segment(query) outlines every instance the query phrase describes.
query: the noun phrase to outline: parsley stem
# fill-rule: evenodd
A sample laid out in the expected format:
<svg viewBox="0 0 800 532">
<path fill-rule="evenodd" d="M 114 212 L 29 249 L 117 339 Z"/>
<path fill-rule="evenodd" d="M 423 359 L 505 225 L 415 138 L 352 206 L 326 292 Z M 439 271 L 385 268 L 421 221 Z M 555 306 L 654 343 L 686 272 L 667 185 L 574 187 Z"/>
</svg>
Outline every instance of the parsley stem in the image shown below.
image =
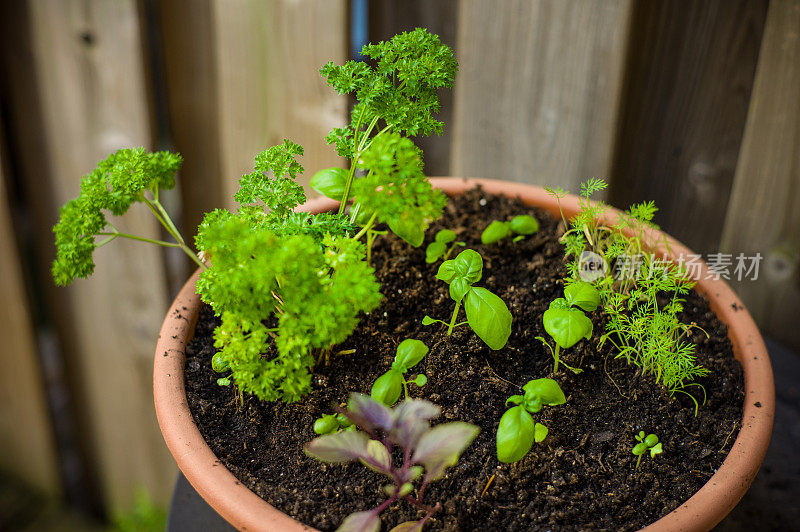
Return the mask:
<svg viewBox="0 0 800 532">
<path fill-rule="evenodd" d="M 374 117 L 365 131 L 351 161 L 349 172 L 339 209 L 339 214 L 343 214 L 350 196 L 351 188 L 358 160 L 371 131 L 373 130 L 379 118 L 378 116 Z M 354 133 L 354 143 L 356 138 L 357 133 L 357 129 Z"/>
<path fill-rule="evenodd" d="M 118 232 L 100 232 L 94 234 L 100 236 L 110 236 L 110 238 L 103 241 L 98 245 L 102 245 L 112 240 L 117 237 L 121 237 L 167 247 L 180 247 L 180 244 L 176 243 L 172 243 L 160 240 L 150 239 L 148 238 L 130 234 Z"/>
</svg>

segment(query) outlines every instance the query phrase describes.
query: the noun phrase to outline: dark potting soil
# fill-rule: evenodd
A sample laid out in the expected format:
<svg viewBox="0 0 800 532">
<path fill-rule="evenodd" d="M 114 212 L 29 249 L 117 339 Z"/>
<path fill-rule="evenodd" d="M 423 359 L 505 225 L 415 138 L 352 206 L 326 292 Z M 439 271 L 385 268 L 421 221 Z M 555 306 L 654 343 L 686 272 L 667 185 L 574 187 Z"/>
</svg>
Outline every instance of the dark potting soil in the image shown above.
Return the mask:
<svg viewBox="0 0 800 532">
<path fill-rule="evenodd" d="M 217 321 L 208 307 L 203 306 L 194 338 L 186 350 L 186 389 L 189 406 L 202 434 L 218 458 L 244 484 L 274 506 L 305 523 L 323 530 L 334 530 L 349 513 L 376 507 L 383 499 L 381 488 L 387 480 L 359 464 L 327 465 L 306 457 L 301 447 L 316 436 L 311 429 L 316 418 L 343 404 L 351 391 L 369 393 L 374 380 L 389 368 L 398 343 L 406 338 L 421 339 L 431 350 L 410 375 L 422 372 L 429 378 L 424 388 L 411 387 L 411 395 L 438 403 L 444 412 L 436 422 L 459 420 L 479 425 L 481 433 L 445 477 L 426 488 L 425 503 L 443 505 L 426 527 L 431 530 L 507 530 L 634 529 L 647 525 L 679 506 L 703 485 L 719 467 L 738 434 L 744 398 L 742 368 L 734 358 L 726 330 L 701 295 L 688 296 L 682 320 L 697 323 L 710 337 L 697 330 L 693 337 L 699 361 L 711 374 L 700 380 L 708 396 L 696 417 L 694 401 L 680 393 L 672 396 L 649 375 L 643 375 L 597 343 L 603 328 L 602 309 L 591 313 L 597 334 L 561 354 L 566 363 L 585 369 L 577 375 L 563 369 L 553 376 L 553 358 L 535 336 L 545 336 L 541 317 L 552 299 L 563 296 L 563 247 L 557 242 L 558 221 L 543 211 L 525 206 L 519 201 L 474 190 L 450 201 L 443 218 L 428 232 L 429 240 L 438 228 L 449 228 L 484 257 L 484 277 L 479 283 L 504 299 L 514 318 L 509 343 L 499 351 L 492 351 L 465 325 L 448 337 L 440 325 L 421 326 L 424 314 L 447 321 L 455 305 L 448 295 L 447 285 L 434 277 L 439 264 L 425 264 L 425 246 L 415 250 L 392 235 L 377 240 L 372 258 L 384 297 L 381 306 L 363 319 L 351 337 L 338 350 L 355 349 L 355 354 L 341 355 L 315 370 L 313 392 L 303 401 L 291 404 L 263 403 L 248 396 L 240 406 L 232 389 L 218 386 L 210 362 L 214 351 L 212 334 Z M 502 464 L 496 459 L 495 433 L 507 399 L 531 378 L 556 378 L 567 396 L 567 404 L 545 409 L 534 417 L 549 427 L 549 436 L 517 464 Z M 542 230 L 518 243 L 480 244 L 481 230 L 491 221 L 527 213 L 539 218 Z M 647 454 L 638 468 L 631 452 L 638 430 L 658 434 L 665 452 L 652 459 Z M 384 528 L 423 517 L 413 506 L 401 501 L 382 513 Z"/>
</svg>

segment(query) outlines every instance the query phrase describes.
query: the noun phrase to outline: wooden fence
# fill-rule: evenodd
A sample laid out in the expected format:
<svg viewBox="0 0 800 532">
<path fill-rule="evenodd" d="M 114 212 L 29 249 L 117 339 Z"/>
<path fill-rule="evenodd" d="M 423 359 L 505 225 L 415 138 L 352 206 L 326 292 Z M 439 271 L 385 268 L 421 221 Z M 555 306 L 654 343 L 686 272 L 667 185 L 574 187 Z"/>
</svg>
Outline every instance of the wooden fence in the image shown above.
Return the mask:
<svg viewBox="0 0 800 532">
<path fill-rule="evenodd" d="M 331 128 L 345 123 L 348 101 L 327 89 L 317 70 L 326 62 L 348 60 L 351 6 L 347 0 L 28 0 L 0 6 L 0 158 L 4 175 L 0 191 L 0 334 L 7 344 L 0 354 L 0 471 L 9 471 L 50 494 L 64 494 L 71 502 L 94 510 L 128 508 L 136 488 L 143 485 L 157 501 L 167 502 L 176 472 L 156 426 L 151 397 L 151 362 L 155 340 L 167 303 L 190 268 L 180 257 L 125 241 L 99 250 L 95 278 L 63 290 L 53 287 L 47 271 L 54 252 L 50 230 L 61 204 L 77 194 L 80 177 L 117 147 L 137 145 L 178 150 L 186 157 L 178 189 L 167 199 L 190 235 L 206 210 L 230 205 L 238 177 L 252 167 L 252 155 L 287 136 L 305 146 L 308 172 L 340 162 L 323 137 Z M 369 39 L 378 40 L 417 26 L 428 27 L 454 48 L 461 66 L 454 93 L 443 95 L 444 136 L 420 140 L 429 174 L 491 177 L 575 189 L 587 177 L 604 177 L 612 183 L 606 199 L 617 206 L 652 198 L 662 209 L 658 220 L 667 231 L 701 253 L 763 254 L 758 281 L 734 283 L 767 333 L 800 347 L 800 215 L 800 0 L 369 0 Z M 158 229 L 145 213 L 133 212 L 122 223 L 132 232 L 155 235 Z"/>
</svg>

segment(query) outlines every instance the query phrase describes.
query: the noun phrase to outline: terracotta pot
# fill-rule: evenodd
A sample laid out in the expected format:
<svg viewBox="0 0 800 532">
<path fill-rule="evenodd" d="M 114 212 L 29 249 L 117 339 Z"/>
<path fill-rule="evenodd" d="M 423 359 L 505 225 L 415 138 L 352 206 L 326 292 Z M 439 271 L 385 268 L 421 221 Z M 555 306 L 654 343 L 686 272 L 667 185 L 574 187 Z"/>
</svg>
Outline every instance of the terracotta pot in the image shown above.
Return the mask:
<svg viewBox="0 0 800 532">
<path fill-rule="evenodd" d="M 245 487 L 222 465 L 203 439 L 190 414 L 184 390 L 184 348 L 194 332 L 200 301 L 195 291 L 196 272 L 183 287 L 166 316 L 156 348 L 154 368 L 154 393 L 157 416 L 164 438 L 180 469 L 199 494 L 225 519 L 240 530 L 255 531 L 289 531 L 312 530 L 273 507 Z M 759 468 L 767 449 L 772 429 L 775 403 L 772 371 L 765 345 L 754 322 L 740 300 L 723 280 L 703 280 L 697 283 L 697 290 L 709 299 L 712 309 L 727 326 L 735 355 L 744 368 L 746 393 L 741 430 L 730 452 L 717 472 L 696 494 L 674 511 L 649 526 L 645 530 L 709 530 L 731 511 L 748 489 Z M 452 196 L 480 184 L 486 192 L 520 197 L 526 204 L 538 206 L 558 215 L 558 207 L 554 199 L 539 187 L 495 180 L 448 178 L 433 178 L 432 183 Z M 329 210 L 338 203 L 323 197 L 308 202 L 303 209 L 313 212 Z M 578 210 L 577 197 L 569 196 L 561 201 L 565 216 L 573 216 Z M 691 253 L 685 246 L 668 237 L 672 256 Z M 703 263 L 701 277 L 705 277 L 708 268 Z M 614 212 L 609 214 L 609 223 L 615 220 Z"/>
</svg>

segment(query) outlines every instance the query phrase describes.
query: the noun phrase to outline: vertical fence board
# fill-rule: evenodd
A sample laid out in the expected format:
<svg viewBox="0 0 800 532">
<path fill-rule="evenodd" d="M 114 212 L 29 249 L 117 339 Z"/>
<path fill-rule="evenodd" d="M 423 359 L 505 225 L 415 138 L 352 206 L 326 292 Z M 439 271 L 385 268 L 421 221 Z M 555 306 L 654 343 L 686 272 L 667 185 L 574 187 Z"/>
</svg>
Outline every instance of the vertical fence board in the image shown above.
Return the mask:
<svg viewBox="0 0 800 532">
<path fill-rule="evenodd" d="M 252 170 L 254 156 L 267 147 L 281 142 L 283 138 L 289 138 L 303 146 L 306 152 L 301 162 L 306 169 L 302 184 L 307 185 L 313 173 L 320 169 L 341 164 L 333 148 L 325 143 L 324 138 L 331 129 L 344 125 L 346 99 L 327 87 L 318 71 L 327 61 L 342 62 L 347 58 L 346 5 L 344 0 L 320 2 L 312 0 L 283 0 L 272 2 L 253 0 L 222 1 L 214 0 L 213 9 L 221 164 L 224 202 L 231 207 L 240 176 Z"/>
<path fill-rule="evenodd" d="M 372 43 L 388 39 L 399 33 L 421 27 L 439 36 L 442 42 L 455 49 L 457 59 L 459 51 L 455 48 L 457 19 L 458 0 L 410 0 L 399 2 L 392 0 L 371 0 L 369 4 L 369 39 Z M 436 118 L 445 123 L 444 134 L 440 137 L 435 135 L 415 139 L 415 143 L 424 151 L 425 174 L 433 176 L 451 175 L 450 166 L 451 134 L 453 110 L 453 90 L 443 88 L 439 93 L 441 108 Z M 457 75 L 456 84 L 460 81 Z"/>
<path fill-rule="evenodd" d="M 3 154 L 0 150 L 0 300 L 0 336 L 4 343 L 0 356 L 0 402 L 0 469 L 9 472 L 46 493 L 58 494 L 61 490 L 53 435 L 45 398 L 45 392 L 38 360 L 28 303 L 24 292 L 20 258 L 17 252 L 9 209 L 8 197 L 3 180 Z"/>
<path fill-rule="evenodd" d="M 90 411 L 91 441 L 105 496 L 111 510 L 130 508 L 136 486 L 145 486 L 157 501 L 166 502 L 176 471 L 158 430 L 152 404 L 151 381 L 154 342 L 167 304 L 162 253 L 155 248 L 125 241 L 101 248 L 96 254 L 97 271 L 91 280 L 77 282 L 69 290 L 69 304 L 57 312 L 70 314 L 76 327 L 77 362 Z M 121 146 L 149 145 L 148 116 L 136 3 L 132 0 L 118 1 L 89 0 L 64 2 L 37 0 L 31 4 L 31 32 L 44 121 L 44 135 L 48 151 L 50 184 L 57 203 L 62 203 L 78 194 L 80 177 L 94 167 L 97 161 Z M 118 222 L 120 230 L 153 237 L 159 234 L 150 214 L 136 208 Z"/>
<path fill-rule="evenodd" d="M 735 282 L 736 289 L 760 323 L 763 330 L 796 347 L 800 347 L 800 330 L 797 326 L 797 318 L 800 313 L 800 148 L 800 24 L 800 0 L 771 0 L 758 63 L 754 88 L 722 239 L 722 250 L 749 255 L 761 252 L 764 257 L 757 281 Z"/>
<path fill-rule="evenodd" d="M 611 202 L 624 207 L 643 200 L 655 200 L 660 210 L 656 221 L 670 233 L 699 253 L 717 252 L 747 112 L 767 8 L 767 0 L 703 0 L 686 2 L 636 2 L 632 20 L 626 88 L 624 94 L 610 198 Z"/>
<path fill-rule="evenodd" d="M 631 5 L 630 0 L 507 1 L 501 4 L 484 0 L 463 0 L 460 5 L 457 43 L 461 70 L 455 92 L 455 111 L 452 168 L 453 174 L 509 179 L 530 183 L 559 185 L 574 190 L 579 182 L 593 176 L 606 177 L 610 172 L 615 126 L 617 118 Z"/>
<path fill-rule="evenodd" d="M 173 146 L 184 158 L 180 179 L 183 213 L 183 225 L 187 237 L 195 233 L 203 214 L 223 204 L 221 172 L 217 81 L 215 77 L 214 33 L 211 0 L 174 0 L 167 2 L 158 2 L 159 29 L 163 47 L 169 120 Z"/>
</svg>

